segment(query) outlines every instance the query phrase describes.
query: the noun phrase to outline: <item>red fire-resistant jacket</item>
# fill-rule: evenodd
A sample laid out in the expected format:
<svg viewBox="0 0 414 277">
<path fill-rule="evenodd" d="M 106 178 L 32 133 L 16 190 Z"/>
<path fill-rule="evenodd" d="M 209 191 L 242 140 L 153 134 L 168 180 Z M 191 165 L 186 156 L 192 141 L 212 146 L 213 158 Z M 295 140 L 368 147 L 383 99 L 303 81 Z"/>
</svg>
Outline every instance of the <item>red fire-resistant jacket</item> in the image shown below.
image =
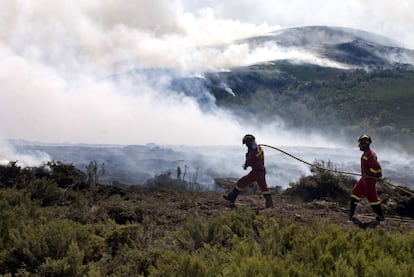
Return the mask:
<svg viewBox="0 0 414 277">
<path fill-rule="evenodd" d="M 252 170 L 255 171 L 262 171 L 265 169 L 264 162 L 264 153 L 260 145 L 258 145 L 256 149 L 249 149 L 246 155 L 245 167 L 251 166 Z"/>
<path fill-rule="evenodd" d="M 361 157 L 361 172 L 362 176 L 368 176 L 377 177 L 379 172 L 380 174 L 381 172 L 381 167 L 378 161 L 377 160 L 377 156 L 376 154 L 373 150 L 369 149 L 365 151 L 364 152 Z"/>
</svg>

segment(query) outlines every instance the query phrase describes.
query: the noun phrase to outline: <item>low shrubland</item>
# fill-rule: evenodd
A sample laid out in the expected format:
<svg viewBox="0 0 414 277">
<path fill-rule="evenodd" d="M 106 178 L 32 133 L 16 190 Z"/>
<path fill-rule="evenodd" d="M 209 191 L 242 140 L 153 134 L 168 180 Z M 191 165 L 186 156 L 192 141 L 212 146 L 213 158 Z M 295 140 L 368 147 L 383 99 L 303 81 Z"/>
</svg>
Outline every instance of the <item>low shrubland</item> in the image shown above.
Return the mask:
<svg viewBox="0 0 414 277">
<path fill-rule="evenodd" d="M 140 188 L 102 186 L 79 188 L 80 186 L 61 185 L 47 174 L 42 176 L 31 175 L 14 165 L 12 176 L 20 183 L 9 182 L 3 173 L 0 186 L 0 274 L 6 276 L 414 276 L 414 231 L 396 231 L 391 233 L 381 228 L 362 230 L 333 224 L 325 220 L 311 219 L 304 225 L 294 219 L 262 213 L 243 206 L 233 210 L 224 208 L 218 213 L 202 213 L 196 201 L 206 192 L 156 190 Z M 313 178 L 326 178 L 316 174 Z"/>
</svg>

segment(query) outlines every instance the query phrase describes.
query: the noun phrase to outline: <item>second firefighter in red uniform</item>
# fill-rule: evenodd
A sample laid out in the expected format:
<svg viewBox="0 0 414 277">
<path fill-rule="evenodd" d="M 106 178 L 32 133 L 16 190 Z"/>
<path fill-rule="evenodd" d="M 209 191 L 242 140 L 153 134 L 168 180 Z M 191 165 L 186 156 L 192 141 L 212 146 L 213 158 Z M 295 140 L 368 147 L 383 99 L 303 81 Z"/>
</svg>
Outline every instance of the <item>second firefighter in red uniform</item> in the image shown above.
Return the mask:
<svg viewBox="0 0 414 277">
<path fill-rule="evenodd" d="M 239 193 L 246 187 L 251 184 L 256 182 L 265 198 L 265 205 L 267 209 L 273 207 L 273 204 L 270 191 L 267 185 L 265 176 L 266 170 L 264 164 L 264 154 L 263 150 L 260 145 L 257 144 L 253 135 L 248 134 L 243 137 L 242 142 L 248 149 L 246 156 L 245 162 L 243 166 L 245 170 L 249 167 L 251 167 L 251 171 L 246 175 L 240 178 L 231 192 L 223 197 L 233 205 Z"/>
<path fill-rule="evenodd" d="M 364 152 L 361 157 L 361 177 L 356 184 L 353 189 L 351 194 L 350 211 L 350 220 L 353 220 L 354 214 L 357 204 L 362 197 L 366 197 L 369 203 L 376 215 L 376 221 L 383 221 L 384 217 L 381 206 L 381 202 L 378 196 L 376 186 L 377 180 L 382 177 L 382 170 L 380 165 L 377 159 L 377 155 L 370 147 L 372 140 L 368 135 L 361 135 L 358 140 L 360 150 Z"/>
</svg>

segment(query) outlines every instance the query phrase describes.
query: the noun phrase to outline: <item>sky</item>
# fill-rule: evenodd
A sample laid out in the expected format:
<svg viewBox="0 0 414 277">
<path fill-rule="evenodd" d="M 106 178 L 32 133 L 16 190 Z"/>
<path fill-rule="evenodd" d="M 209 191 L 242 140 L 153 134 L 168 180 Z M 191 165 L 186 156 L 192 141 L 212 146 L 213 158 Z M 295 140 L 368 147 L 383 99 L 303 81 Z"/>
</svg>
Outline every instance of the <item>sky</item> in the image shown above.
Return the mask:
<svg viewBox="0 0 414 277">
<path fill-rule="evenodd" d="M 222 70 L 234 66 L 259 62 L 270 57 L 282 57 L 300 55 L 275 48 L 255 51 L 242 44 L 237 45 L 231 44 L 234 40 L 291 27 L 317 25 L 350 27 L 372 32 L 395 39 L 409 48 L 414 49 L 414 28 L 414 1 L 353 0 L 347 1 L 323 1 L 285 0 L 273 1 L 157 0 L 152 1 L 140 0 L 35 0 L 1 0 L 0 8 L 0 138 L 56 143 L 122 144 L 227 145 L 240 144 L 241 137 L 246 133 L 254 133 L 265 143 L 277 145 L 329 145 L 320 134 L 309 134 L 305 141 L 299 133 L 286 130 L 281 122 L 265 126 L 245 126 L 225 110 L 215 107 L 208 113 L 202 110 L 194 99 L 183 94 L 171 92 L 166 86 L 172 76 L 164 75 L 125 77 L 115 82 L 111 76 L 139 68 L 172 68 L 184 74 L 197 74 L 206 70 Z M 219 49 L 210 46 L 222 45 Z"/>
<path fill-rule="evenodd" d="M 372 32 L 395 39 L 405 44 L 406 47 L 414 49 L 414 38 L 412 34 L 414 29 L 414 16 L 412 12 L 414 6 L 414 2 L 409 0 L 399 0 L 395 1 L 379 0 L 352 0 L 342 1 L 334 0 L 330 1 L 320 0 L 307 1 L 303 0 L 285 0 L 261 1 L 260 4 L 256 1 L 246 0 L 235 1 L 201 0 L 185 1 L 187 10 L 199 10 L 207 6 L 211 8 L 217 18 L 223 18 L 240 22 L 258 25 L 262 24 L 272 26 L 283 28 L 302 26 L 320 25 L 349 27 Z"/>
</svg>

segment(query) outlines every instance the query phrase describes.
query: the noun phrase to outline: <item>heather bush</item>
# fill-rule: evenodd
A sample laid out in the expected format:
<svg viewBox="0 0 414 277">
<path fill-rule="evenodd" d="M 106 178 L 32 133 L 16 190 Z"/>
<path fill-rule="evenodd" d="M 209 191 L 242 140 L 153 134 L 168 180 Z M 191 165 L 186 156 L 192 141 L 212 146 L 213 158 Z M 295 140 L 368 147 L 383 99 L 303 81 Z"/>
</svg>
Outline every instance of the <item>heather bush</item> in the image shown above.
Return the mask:
<svg viewBox="0 0 414 277">
<path fill-rule="evenodd" d="M 133 206 L 132 203 L 125 201 L 118 195 L 113 195 L 107 200 L 105 205 L 106 211 L 110 218 L 114 220 L 118 224 L 122 224 L 138 222 L 143 222 L 143 216 L 142 211 Z"/>
<path fill-rule="evenodd" d="M 242 207 L 242 208 L 212 219 L 206 222 L 197 218 L 191 218 L 184 224 L 182 229 L 177 234 L 176 239 L 180 247 L 187 250 L 192 251 L 199 249 L 205 244 L 216 245 L 224 247 L 232 248 L 234 243 L 239 239 L 246 237 L 254 236 L 255 234 L 254 225 L 255 211 Z"/>
<path fill-rule="evenodd" d="M 246 212 L 241 209 L 223 216 L 222 226 L 227 226 L 227 234 L 230 238 L 231 244 L 212 243 L 216 240 L 200 239 L 205 232 L 215 224 L 217 217 L 204 223 L 198 222 L 198 226 L 194 228 L 194 233 L 187 231 L 188 227 L 183 228 L 188 232 L 181 233 L 183 240 L 202 241 L 197 249 L 181 244 L 177 253 L 191 253 L 202 258 L 196 262 L 198 258 L 193 257 L 194 266 L 198 268 L 215 268 L 215 274 L 225 276 L 411 276 L 413 270 L 412 265 L 414 236 L 414 232 L 390 234 L 381 229 L 363 230 L 342 227 L 322 221 L 305 226 L 288 219 L 256 216 L 252 213 L 253 221 L 240 221 L 244 231 L 240 237 L 240 225 L 231 225 L 232 218 L 243 218 Z M 176 272 L 182 265 L 183 258 L 176 255 L 168 259 L 169 266 L 162 268 L 165 275 L 178 276 Z M 210 276 L 202 271 L 193 276 Z M 259 225 L 251 224 L 256 221 L 261 221 Z M 192 264 L 187 260 L 187 265 Z"/>
<path fill-rule="evenodd" d="M 64 190 L 58 186 L 56 182 L 50 179 L 44 177 L 40 179 L 36 179 L 32 181 L 28 184 L 28 189 L 30 192 L 31 199 L 35 201 L 39 201 L 41 206 L 48 206 L 56 204 L 62 201 L 64 194 Z"/>
<path fill-rule="evenodd" d="M 68 248 L 66 256 L 60 259 L 46 258 L 46 260 L 39 268 L 39 275 L 44 276 L 62 276 L 62 277 L 66 276 L 70 277 L 71 276 L 81 276 L 85 275 L 87 268 L 83 263 L 84 253 L 81 251 L 76 242 L 71 242 Z"/>
<path fill-rule="evenodd" d="M 314 164 L 317 167 L 311 167 L 312 176 L 305 176 L 300 178 L 299 182 L 291 183 L 289 188 L 284 192 L 288 195 L 294 196 L 305 201 L 311 201 L 317 199 L 327 198 L 340 203 L 345 203 L 349 201 L 350 192 L 355 183 L 355 179 L 345 175 L 322 169 L 323 167 L 331 170 L 335 169 L 331 162 L 315 161 Z"/>
</svg>

